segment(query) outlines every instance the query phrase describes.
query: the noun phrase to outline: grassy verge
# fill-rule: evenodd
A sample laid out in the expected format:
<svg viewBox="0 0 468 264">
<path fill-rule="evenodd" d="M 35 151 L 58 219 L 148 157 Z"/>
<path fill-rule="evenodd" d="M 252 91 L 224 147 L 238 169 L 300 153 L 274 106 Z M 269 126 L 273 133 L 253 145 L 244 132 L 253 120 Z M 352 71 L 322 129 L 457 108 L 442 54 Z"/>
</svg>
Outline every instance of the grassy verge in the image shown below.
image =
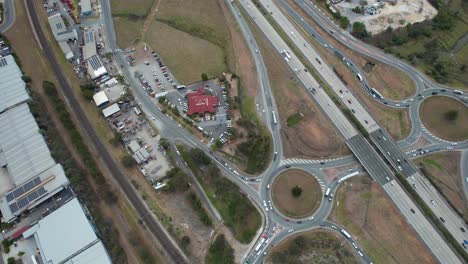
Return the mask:
<svg viewBox="0 0 468 264">
<path fill-rule="evenodd" d="M 198 198 L 196 194 L 192 193 L 190 193 L 189 200 L 190 198 L 192 208 L 197 212 L 201 220 L 204 224 L 208 226 L 212 226 L 212 221 L 209 217 L 199 198 Z"/>
<path fill-rule="evenodd" d="M 295 113 L 287 118 L 287 123 L 288 127 L 293 127 L 295 126 L 302 120 L 303 116 L 301 113 Z"/>
<path fill-rule="evenodd" d="M 202 186 L 207 195 L 222 217 L 226 225 L 230 228 L 233 233 L 235 238 L 242 243 L 247 243 L 251 241 L 261 224 L 261 216 L 245 195 L 242 195 L 239 187 L 224 177 L 220 171 L 207 155 L 198 149 L 186 149 L 182 146 L 177 146 L 182 156 L 187 163 Z"/>
<path fill-rule="evenodd" d="M 343 246 L 343 243 L 335 236 L 329 232 L 319 231 L 309 231 L 309 232 L 298 235 L 283 242 L 275 248 L 272 254 L 267 258 L 273 263 L 305 263 L 304 259 L 308 263 L 359 263 L 348 245 Z"/>
<path fill-rule="evenodd" d="M 220 263 L 229 264 L 234 263 L 234 250 L 226 240 L 224 236 L 225 235 L 218 235 L 215 240 L 211 245 L 205 260 L 205 263 L 210 264 L 216 264 Z"/>
<path fill-rule="evenodd" d="M 468 262 L 468 254 L 458 241 L 454 238 L 444 225 L 417 193 L 411 185 L 402 175 L 397 173 L 396 175 L 398 179 L 406 190 L 410 195 L 416 203 L 422 210 L 422 211 L 437 228 L 445 239 L 456 251 L 464 260 L 466 262 Z"/>
<path fill-rule="evenodd" d="M 309 64 L 308 64 L 306 59 L 300 51 L 289 38 L 288 36 L 276 22 L 272 17 L 257 0 L 251 0 L 258 8 L 270 24 L 285 42 L 291 50 L 298 58 L 304 66 L 311 73 L 314 78 L 324 90 L 333 101 L 342 111 L 361 133 L 366 137 L 368 136 L 368 132 L 365 129 L 350 111 L 342 104 L 328 85 L 321 77 L 315 69 Z"/>
</svg>

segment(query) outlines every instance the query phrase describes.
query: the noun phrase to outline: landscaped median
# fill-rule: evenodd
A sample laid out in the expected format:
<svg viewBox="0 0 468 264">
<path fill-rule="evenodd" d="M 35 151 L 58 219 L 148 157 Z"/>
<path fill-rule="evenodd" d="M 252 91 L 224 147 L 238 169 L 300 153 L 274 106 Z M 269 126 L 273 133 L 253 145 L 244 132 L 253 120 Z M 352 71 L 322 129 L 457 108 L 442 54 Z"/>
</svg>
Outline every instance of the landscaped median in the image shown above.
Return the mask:
<svg viewBox="0 0 468 264">
<path fill-rule="evenodd" d="M 221 172 L 217 167 L 205 153 L 199 149 L 188 149 L 182 146 L 178 146 L 181 155 L 195 175 L 209 198 L 218 211 L 221 215 L 226 226 L 230 228 L 235 238 L 242 243 L 249 243 L 253 238 L 261 225 L 261 215 L 248 199 L 241 191 L 239 187 L 224 177 Z"/>
</svg>

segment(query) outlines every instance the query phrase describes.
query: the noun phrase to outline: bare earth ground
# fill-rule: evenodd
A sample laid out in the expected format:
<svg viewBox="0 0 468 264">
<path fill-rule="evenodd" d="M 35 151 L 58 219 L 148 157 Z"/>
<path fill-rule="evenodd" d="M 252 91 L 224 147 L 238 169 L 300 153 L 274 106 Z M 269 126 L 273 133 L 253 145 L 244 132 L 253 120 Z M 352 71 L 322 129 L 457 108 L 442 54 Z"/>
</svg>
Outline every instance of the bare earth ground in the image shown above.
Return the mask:
<svg viewBox="0 0 468 264">
<path fill-rule="evenodd" d="M 420 109 L 420 114 L 422 122 L 427 129 L 436 135 L 446 140 L 459 141 L 468 139 L 468 107 L 456 100 L 447 97 L 439 96 L 434 97 L 430 97 L 423 102 Z M 451 110 L 458 111 L 458 118 L 454 121 L 449 121 L 445 116 L 446 113 Z"/>
<path fill-rule="evenodd" d="M 273 202 L 278 210 L 285 215 L 294 218 L 303 218 L 312 215 L 318 208 L 320 206 L 322 194 L 321 187 L 315 178 L 311 175 L 301 170 L 288 170 L 277 177 L 271 187 Z M 302 194 L 297 198 L 292 195 L 291 190 L 296 186 L 302 187 Z"/>
<path fill-rule="evenodd" d="M 309 245 L 305 245 L 308 251 L 300 256 L 300 264 L 307 263 L 321 264 L 342 263 L 359 263 L 349 243 L 345 241 L 344 237 L 336 232 L 326 229 L 315 229 L 313 230 L 303 232 L 293 235 L 282 241 L 277 245 L 274 248 L 266 258 L 266 263 L 270 264 L 274 263 L 271 257 L 273 252 L 282 252 L 287 254 L 288 247 L 295 238 L 301 236 L 318 241 L 331 240 L 342 244 L 345 248 L 338 247 L 341 252 L 338 253 L 338 250 L 333 250 L 317 247 L 313 247 L 313 249 L 309 249 Z M 336 255 L 344 253 L 347 255 L 341 263 Z"/>
<path fill-rule="evenodd" d="M 358 243 L 375 263 L 436 263 L 431 254 L 419 239 L 414 231 L 406 222 L 397 209 L 378 186 L 367 175 L 355 177 L 345 181 L 336 193 L 336 201 L 329 219 L 342 225 L 351 233 Z"/>
<path fill-rule="evenodd" d="M 256 27 L 252 29 L 261 50 L 264 61 L 267 68 L 270 85 L 273 91 L 279 115 L 279 119 L 281 126 L 284 156 L 289 157 L 311 158 L 332 157 L 344 155 L 349 152 L 342 138 L 337 132 L 335 128 L 318 107 L 311 97 L 306 93 L 305 89 L 298 81 L 294 79 L 293 75 L 282 59 L 269 43 L 265 39 Z M 305 117 L 294 127 L 287 127 L 287 119 L 290 115 L 301 112 Z"/>
<path fill-rule="evenodd" d="M 32 33 L 29 21 L 26 15 L 23 1 L 16 1 L 16 20 L 14 25 L 6 34 L 13 46 L 13 48 L 20 58 L 22 62 L 22 67 L 26 75 L 30 76 L 32 80 L 31 88 L 47 103 L 49 99 L 43 94 L 42 85 L 42 81 L 46 80 L 55 81 L 48 62 L 44 57 Z M 102 216 L 107 221 L 112 222 L 120 233 L 119 241 L 127 256 L 129 263 L 138 263 L 139 259 L 137 251 L 145 247 L 150 247 L 154 258 L 161 263 L 161 253 L 158 248 L 151 246 L 154 243 L 145 235 L 146 231 L 138 225 L 131 225 L 131 218 L 134 213 L 132 209 L 129 210 L 126 200 L 120 199 L 118 203 L 111 207 L 101 202 L 96 205 Z M 51 104 L 44 104 L 50 116 L 56 129 L 64 136 L 63 139 L 68 149 L 74 158 L 83 169 L 84 173 L 86 169 L 80 157 L 70 139 L 67 131 L 61 124 L 56 113 L 53 109 Z M 84 174 L 90 184 L 91 188 L 95 191 L 92 177 L 85 173 Z M 46 18 L 42 8 L 39 4 L 35 7 L 41 12 L 40 19 L 45 20 Z M 132 238 L 141 242 L 138 244 L 131 243 Z M 113 181 L 108 182 L 113 186 Z M 23 41 L 28 38 L 31 41 Z"/>
<path fill-rule="evenodd" d="M 361 68 L 368 62 L 375 62 L 375 67 L 370 72 L 365 74 L 373 88 L 377 89 L 383 96 L 396 100 L 402 100 L 415 93 L 416 91 L 416 87 L 414 81 L 405 73 L 385 64 L 380 63 L 371 58 L 364 56 L 352 51 L 348 48 L 337 41 L 324 31 L 298 6 L 297 6 L 293 0 L 286 0 L 303 18 L 307 22 L 326 39 L 330 43 L 344 53 L 348 58 L 352 59 L 355 64 Z M 319 51 L 322 56 L 323 52 Z M 328 59 L 327 63 L 331 63 Z"/>
<path fill-rule="evenodd" d="M 430 155 L 416 160 L 417 164 L 423 168 L 425 174 L 435 185 L 447 199 L 450 203 L 461 215 L 465 215 L 466 218 L 468 207 L 463 188 L 463 178 L 460 169 L 460 164 L 461 152 L 444 152 Z"/>
<path fill-rule="evenodd" d="M 222 1 L 214 0 L 200 0 L 196 1 L 190 0 L 176 0 L 172 1 L 161 1 L 155 14 L 156 20 L 150 21 L 149 27 L 147 33 L 147 37 L 143 38 L 157 50 L 163 60 L 168 66 L 174 74 L 177 79 L 183 83 L 189 84 L 200 80 L 201 73 L 206 73 L 210 78 L 215 77 L 229 69 L 232 64 L 233 52 L 229 37 L 229 31 L 220 5 Z M 177 20 L 188 26 L 210 31 L 215 39 L 226 39 L 226 44 L 222 47 L 216 45 L 210 37 L 202 38 L 195 36 L 193 32 L 183 32 L 160 21 L 156 21 L 157 19 L 170 20 L 172 21 Z"/>
</svg>

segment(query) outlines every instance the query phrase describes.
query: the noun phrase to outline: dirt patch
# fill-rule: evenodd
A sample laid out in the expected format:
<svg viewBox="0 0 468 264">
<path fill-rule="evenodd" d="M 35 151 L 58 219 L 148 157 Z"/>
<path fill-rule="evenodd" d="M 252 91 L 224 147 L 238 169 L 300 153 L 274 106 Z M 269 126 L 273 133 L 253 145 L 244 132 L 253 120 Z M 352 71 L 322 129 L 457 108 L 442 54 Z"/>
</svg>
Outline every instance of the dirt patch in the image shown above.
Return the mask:
<svg viewBox="0 0 468 264">
<path fill-rule="evenodd" d="M 394 205 L 387 197 L 376 183 L 371 180 L 368 176 L 358 176 L 345 181 L 339 188 L 335 196 L 336 203 L 331 212 L 330 219 L 344 226 L 353 236 L 362 247 L 367 255 L 376 263 L 436 263 L 431 254 L 424 245 L 418 238 L 414 230 L 410 227 Z"/>
<path fill-rule="evenodd" d="M 260 48 L 266 66 L 268 71 L 268 75 L 275 99 L 278 110 L 283 144 L 283 152 L 285 157 L 316 158 L 341 156 L 349 153 L 343 139 L 337 132 L 335 128 L 319 108 L 316 103 L 307 93 L 303 85 L 301 85 L 287 66 L 282 58 L 260 32 L 256 27 L 252 29 Z M 302 113 L 303 117 L 295 127 L 288 127 L 287 122 L 288 117 L 297 113 Z"/>
<path fill-rule="evenodd" d="M 303 218 L 311 215 L 319 208 L 322 198 L 322 193 L 321 188 L 317 180 L 311 175 L 301 170 L 288 170 L 277 177 L 271 187 L 273 202 L 276 208 L 284 215 L 295 218 Z M 295 187 L 299 187 L 301 191 L 300 195 L 296 197 L 292 194 Z"/>
<path fill-rule="evenodd" d="M 328 230 L 312 230 L 291 236 L 286 239 L 276 246 L 268 256 L 265 263 L 282 263 L 313 263 L 320 264 L 343 263 L 358 263 L 358 261 L 352 250 L 351 246 L 342 236 L 335 232 Z"/>
<path fill-rule="evenodd" d="M 460 166 L 461 152 L 444 152 L 442 153 L 433 154 L 416 160 L 417 164 L 421 167 L 423 174 L 427 176 L 436 187 L 449 202 L 458 212 L 460 215 L 464 215 L 464 219 L 468 219 L 468 208 L 463 189 L 463 178 L 461 174 Z"/>
<path fill-rule="evenodd" d="M 446 97 L 436 96 L 426 99 L 422 104 L 420 110 L 420 116 L 422 121 L 426 128 L 437 136 L 447 140 L 459 141 L 468 139 L 468 107 L 456 100 Z M 449 116 L 450 111 L 454 111 L 456 113 L 453 122 Z"/>
</svg>

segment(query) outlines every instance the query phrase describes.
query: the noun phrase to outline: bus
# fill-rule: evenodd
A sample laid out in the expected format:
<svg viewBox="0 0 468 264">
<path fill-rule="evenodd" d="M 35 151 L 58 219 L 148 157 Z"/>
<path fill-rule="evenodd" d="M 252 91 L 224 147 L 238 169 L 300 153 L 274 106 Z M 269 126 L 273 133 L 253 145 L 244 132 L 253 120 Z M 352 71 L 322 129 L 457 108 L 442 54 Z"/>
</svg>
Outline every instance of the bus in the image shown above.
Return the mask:
<svg viewBox="0 0 468 264">
<path fill-rule="evenodd" d="M 255 248 L 255 251 L 259 251 L 259 250 L 265 241 L 265 238 L 262 238 Z"/>
<path fill-rule="evenodd" d="M 330 187 L 329 189 L 328 187 L 325 194 L 325 197 L 329 196 L 331 191 Z"/>
<path fill-rule="evenodd" d="M 384 97 L 374 88 L 371 89 L 371 94 L 380 99 L 381 99 Z"/>
<path fill-rule="evenodd" d="M 349 239 L 351 238 L 351 236 L 346 230 L 342 229 L 341 232 L 343 235 Z"/>
<path fill-rule="evenodd" d="M 361 80 L 361 83 L 363 79 L 360 73 L 359 73 L 356 75 L 360 82 Z"/>
<path fill-rule="evenodd" d="M 272 116 L 274 125 L 275 124 L 277 124 L 276 114 L 275 111 L 272 111 Z"/>
</svg>

